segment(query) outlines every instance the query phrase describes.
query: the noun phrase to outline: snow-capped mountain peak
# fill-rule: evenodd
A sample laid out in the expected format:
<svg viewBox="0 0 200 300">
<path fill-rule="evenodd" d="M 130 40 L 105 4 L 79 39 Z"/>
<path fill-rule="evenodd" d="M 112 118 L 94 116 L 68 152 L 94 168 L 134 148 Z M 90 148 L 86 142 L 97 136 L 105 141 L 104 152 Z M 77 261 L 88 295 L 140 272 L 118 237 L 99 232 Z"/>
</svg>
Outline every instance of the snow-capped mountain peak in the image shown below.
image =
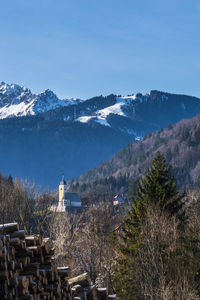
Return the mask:
<svg viewBox="0 0 200 300">
<path fill-rule="evenodd" d="M 76 99 L 66 99 L 60 100 L 50 89 L 46 89 L 38 95 L 32 94 L 30 90 L 22 86 L 15 84 L 8 84 L 4 82 L 0 82 L 0 119 L 11 117 L 16 117 L 29 115 L 33 115 L 51 110 L 59 107 L 66 106 L 79 103 L 82 100 Z"/>
<path fill-rule="evenodd" d="M 4 82 L 1 82 L 0 85 L 0 108 L 4 107 L 6 104 L 6 106 L 15 105 L 20 103 L 24 101 L 29 102 L 30 102 L 35 95 L 31 94 L 31 91 L 28 89 L 15 84 L 8 84 Z"/>
</svg>

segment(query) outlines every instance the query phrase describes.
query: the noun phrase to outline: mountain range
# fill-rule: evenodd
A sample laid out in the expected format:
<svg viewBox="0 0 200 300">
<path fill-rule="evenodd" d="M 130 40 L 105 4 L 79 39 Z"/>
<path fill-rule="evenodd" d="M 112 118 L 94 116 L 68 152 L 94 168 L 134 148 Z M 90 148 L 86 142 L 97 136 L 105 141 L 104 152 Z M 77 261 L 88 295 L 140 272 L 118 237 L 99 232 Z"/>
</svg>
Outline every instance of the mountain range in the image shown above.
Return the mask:
<svg viewBox="0 0 200 300">
<path fill-rule="evenodd" d="M 63 172 L 67 180 L 77 177 L 94 167 L 110 158 L 128 144 L 141 140 L 150 132 L 155 132 L 185 118 L 191 118 L 200 112 L 200 99 L 190 96 L 172 94 L 155 90 L 147 94 L 138 93 L 125 96 L 118 95 L 98 96 L 85 100 L 75 99 L 59 99 L 49 88 L 37 95 L 31 93 L 29 89 L 13 84 L 7 84 L 3 82 L 0 85 L 0 171 L 7 175 L 11 174 L 15 177 L 27 178 L 43 187 L 56 188 Z"/>
</svg>

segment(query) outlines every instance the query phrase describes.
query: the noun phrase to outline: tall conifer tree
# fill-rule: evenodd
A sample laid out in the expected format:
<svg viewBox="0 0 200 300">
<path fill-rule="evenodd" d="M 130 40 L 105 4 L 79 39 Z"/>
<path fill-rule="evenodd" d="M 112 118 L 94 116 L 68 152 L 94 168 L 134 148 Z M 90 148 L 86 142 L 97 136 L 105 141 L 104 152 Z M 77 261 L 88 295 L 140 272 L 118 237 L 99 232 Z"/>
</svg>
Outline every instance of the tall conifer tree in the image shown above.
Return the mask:
<svg viewBox="0 0 200 300">
<path fill-rule="evenodd" d="M 171 173 L 170 166 L 169 167 L 159 151 L 153 160 L 151 167 L 147 170 L 144 176 L 138 185 L 137 194 L 132 200 L 132 205 L 128 217 L 124 222 L 124 226 L 122 226 L 122 231 L 120 235 L 120 245 L 119 249 L 121 254 L 117 262 L 118 263 L 117 270 L 115 274 L 115 285 L 117 293 L 121 300 L 138 299 L 133 297 L 134 292 L 136 289 L 133 284 L 134 272 L 134 262 L 137 258 L 138 248 L 142 240 L 142 234 L 140 231 L 140 225 L 145 217 L 148 207 L 152 207 L 157 206 L 161 211 L 166 210 L 171 215 L 176 215 L 180 220 L 184 220 L 183 201 L 183 195 L 180 195 L 177 189 L 174 178 Z"/>
<path fill-rule="evenodd" d="M 153 159 L 151 167 L 146 171 L 144 176 L 141 180 L 139 184 L 138 183 L 137 195 L 135 199 L 133 199 L 133 204 L 135 207 L 140 206 L 137 208 L 143 209 L 142 214 L 145 215 L 145 208 L 149 205 L 154 205 L 158 207 L 162 210 L 166 210 L 172 215 L 176 215 L 180 219 L 184 219 L 184 210 L 183 212 L 184 200 L 183 202 L 184 195 L 180 195 L 177 189 L 175 181 L 173 176 L 171 173 L 171 167 L 167 164 L 165 159 L 163 155 L 158 151 L 154 159 Z"/>
</svg>

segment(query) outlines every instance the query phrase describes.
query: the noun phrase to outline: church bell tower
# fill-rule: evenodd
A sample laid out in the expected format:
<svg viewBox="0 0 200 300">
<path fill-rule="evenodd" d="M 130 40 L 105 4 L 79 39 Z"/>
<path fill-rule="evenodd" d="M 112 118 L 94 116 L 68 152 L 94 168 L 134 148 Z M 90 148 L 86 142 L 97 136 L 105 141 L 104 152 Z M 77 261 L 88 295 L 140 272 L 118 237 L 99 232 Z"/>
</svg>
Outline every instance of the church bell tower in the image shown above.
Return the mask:
<svg viewBox="0 0 200 300">
<path fill-rule="evenodd" d="M 63 176 L 59 186 L 59 205 L 63 205 L 64 204 L 63 201 L 65 197 L 65 193 L 67 190 L 67 186 L 66 182 L 64 178 L 64 174 Z"/>
</svg>

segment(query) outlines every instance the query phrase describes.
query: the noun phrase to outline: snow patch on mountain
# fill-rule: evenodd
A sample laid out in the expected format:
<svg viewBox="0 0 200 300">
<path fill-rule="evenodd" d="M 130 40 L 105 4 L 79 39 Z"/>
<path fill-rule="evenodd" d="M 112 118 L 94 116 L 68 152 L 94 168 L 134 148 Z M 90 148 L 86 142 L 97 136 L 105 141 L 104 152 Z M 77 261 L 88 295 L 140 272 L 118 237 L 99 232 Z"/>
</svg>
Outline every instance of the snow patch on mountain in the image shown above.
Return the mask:
<svg viewBox="0 0 200 300">
<path fill-rule="evenodd" d="M 92 120 L 93 120 L 98 123 L 102 125 L 111 127 L 109 123 L 108 123 L 106 119 L 99 116 L 83 116 L 76 119 L 76 121 L 78 121 L 82 123 L 87 123 Z"/>
<path fill-rule="evenodd" d="M 110 125 L 105 118 L 97 117 L 95 120 L 96 122 L 104 126 L 112 127 Z"/>
<path fill-rule="evenodd" d="M 137 99 L 137 96 L 136 95 L 133 95 L 129 96 L 123 96 L 116 98 L 118 99 L 122 99 L 126 101 L 135 100 Z"/>
<path fill-rule="evenodd" d="M 29 102 L 31 103 L 25 104 L 27 103 L 22 102 L 18 104 L 8 105 L 5 106 L 0 108 L 0 119 L 3 119 L 9 117 L 16 117 L 30 115 L 34 115 L 33 108 L 33 106 L 34 100 L 33 100 Z"/>
<path fill-rule="evenodd" d="M 116 97 L 116 103 L 113 105 L 112 105 L 100 110 L 97 110 L 93 115 L 89 116 L 81 116 L 75 120 L 84 123 L 86 123 L 92 120 L 93 120 L 105 126 L 110 126 L 109 122 L 107 121 L 107 117 L 111 114 L 119 115 L 122 116 L 126 116 L 122 109 L 122 108 L 124 105 L 128 105 L 130 102 L 131 101 L 135 99 L 135 96 L 129 96 L 125 97 Z"/>
<path fill-rule="evenodd" d="M 83 116 L 76 119 L 76 121 L 78 121 L 82 123 L 87 123 L 92 119 L 96 118 L 96 116 Z"/>
<path fill-rule="evenodd" d="M 96 115 L 102 118 L 106 118 L 108 115 L 113 114 L 124 116 L 125 116 L 124 112 L 121 110 L 123 109 L 121 109 L 124 104 L 124 103 L 125 102 L 117 100 L 120 98 L 118 98 L 116 99 L 117 103 L 113 105 L 103 109 L 96 112 Z"/>
</svg>

